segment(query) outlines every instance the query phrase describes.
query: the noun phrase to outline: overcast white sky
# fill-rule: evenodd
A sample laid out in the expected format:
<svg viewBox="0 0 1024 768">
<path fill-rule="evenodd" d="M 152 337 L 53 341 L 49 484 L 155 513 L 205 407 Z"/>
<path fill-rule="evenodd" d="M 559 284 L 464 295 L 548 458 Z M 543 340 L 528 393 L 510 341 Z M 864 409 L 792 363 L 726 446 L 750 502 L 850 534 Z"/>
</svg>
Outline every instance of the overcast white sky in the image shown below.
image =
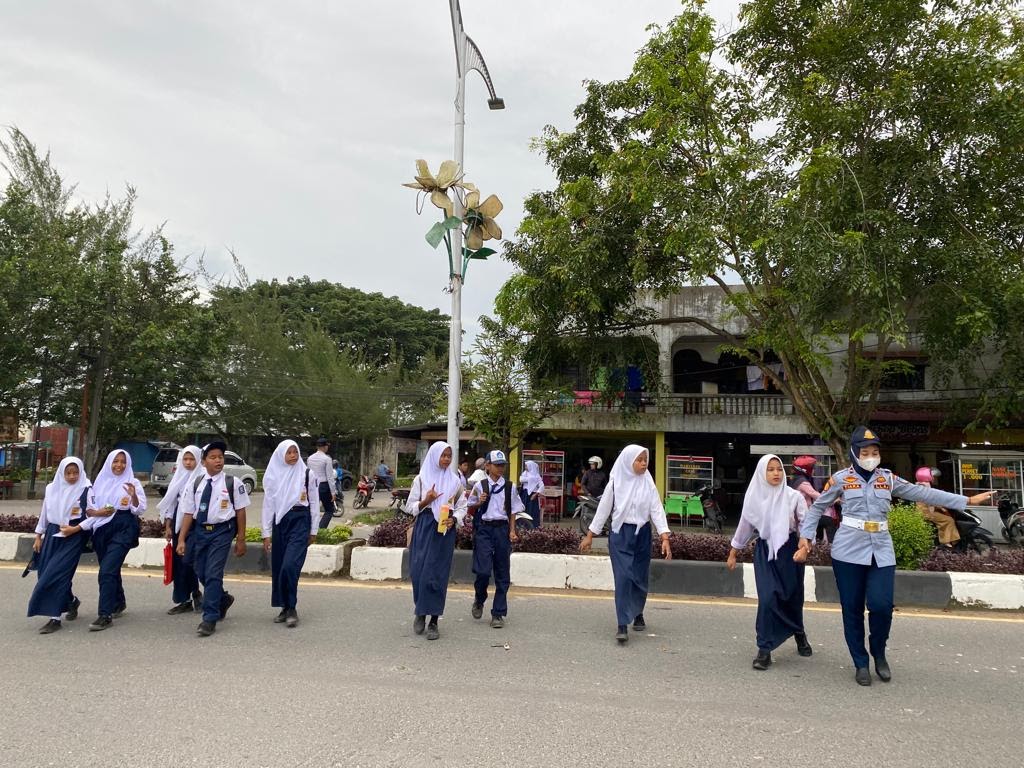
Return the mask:
<svg viewBox="0 0 1024 768">
<path fill-rule="evenodd" d="M 163 223 L 180 257 L 204 252 L 211 267 L 226 273 L 232 248 L 254 279 L 307 275 L 449 311 L 444 250 L 432 251 L 422 237 L 437 215 L 431 205 L 415 216 L 415 193 L 399 185 L 412 179 L 415 158 L 424 157 L 434 169 L 453 154 L 454 50 L 446 0 L 244 0 L 210 2 L 138 0 L 0 0 L 0 125 L 20 127 L 40 148 L 49 149 L 66 179 L 78 183 L 81 197 L 94 201 L 131 183 L 138 192 L 137 223 L 148 229 Z M 665 22 L 679 11 L 678 0 L 461 0 L 465 27 L 482 51 L 507 110 L 489 112 L 485 86 L 474 72 L 467 93 L 466 176 L 486 193 L 496 192 L 506 205 L 499 219 L 507 238 L 518 227 L 523 199 L 533 190 L 551 187 L 553 175 L 527 145 L 548 123 L 569 130 L 585 79 L 608 80 L 626 76 L 652 22 Z M 493 298 L 512 268 L 497 260 L 472 265 L 463 306 L 467 328 L 472 334 L 478 315 L 491 313 Z M 731 24 L 739 4 L 734 0 L 713 0 L 707 4 L 721 24 Z"/>
</svg>

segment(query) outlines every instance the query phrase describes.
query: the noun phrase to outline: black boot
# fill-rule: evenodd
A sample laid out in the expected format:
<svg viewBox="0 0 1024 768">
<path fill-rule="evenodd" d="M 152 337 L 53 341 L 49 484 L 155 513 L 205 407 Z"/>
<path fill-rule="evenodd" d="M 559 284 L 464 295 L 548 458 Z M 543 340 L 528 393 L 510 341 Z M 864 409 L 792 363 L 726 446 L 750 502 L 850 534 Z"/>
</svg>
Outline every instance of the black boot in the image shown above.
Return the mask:
<svg viewBox="0 0 1024 768">
<path fill-rule="evenodd" d="M 803 657 L 810 657 L 812 654 L 812 648 L 808 641 L 805 633 L 799 633 L 795 635 L 795 639 L 799 655 Z"/>
<path fill-rule="evenodd" d="M 891 681 L 891 670 L 889 665 L 884 657 L 879 658 L 875 658 L 875 671 L 880 680 L 887 682 Z"/>
<path fill-rule="evenodd" d="M 856 667 L 855 677 L 856 683 L 862 686 L 871 686 L 871 676 L 868 667 Z"/>
</svg>

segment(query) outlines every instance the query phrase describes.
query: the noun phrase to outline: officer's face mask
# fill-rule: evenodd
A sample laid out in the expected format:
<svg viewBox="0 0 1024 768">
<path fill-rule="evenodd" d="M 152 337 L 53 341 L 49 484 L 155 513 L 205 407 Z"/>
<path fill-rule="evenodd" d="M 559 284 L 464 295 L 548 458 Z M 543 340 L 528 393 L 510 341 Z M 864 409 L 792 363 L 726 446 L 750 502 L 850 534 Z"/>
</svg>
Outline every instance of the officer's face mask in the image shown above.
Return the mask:
<svg viewBox="0 0 1024 768">
<path fill-rule="evenodd" d="M 879 465 L 881 460 L 879 456 L 873 456 L 862 458 L 858 456 L 855 459 L 858 465 L 867 472 L 873 472 Z"/>
</svg>

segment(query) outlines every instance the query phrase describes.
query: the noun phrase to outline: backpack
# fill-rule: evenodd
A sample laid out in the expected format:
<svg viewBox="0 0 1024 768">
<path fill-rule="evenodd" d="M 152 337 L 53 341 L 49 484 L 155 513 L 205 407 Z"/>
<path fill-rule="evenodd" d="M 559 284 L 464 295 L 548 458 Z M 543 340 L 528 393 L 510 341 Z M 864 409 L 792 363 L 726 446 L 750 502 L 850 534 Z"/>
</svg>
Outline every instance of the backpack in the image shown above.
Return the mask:
<svg viewBox="0 0 1024 768">
<path fill-rule="evenodd" d="M 507 516 L 511 516 L 512 502 L 512 484 L 510 481 L 506 480 L 504 488 L 504 502 L 505 512 Z M 485 494 L 490 495 L 490 484 L 488 478 L 484 478 L 481 482 L 482 489 Z"/>
</svg>

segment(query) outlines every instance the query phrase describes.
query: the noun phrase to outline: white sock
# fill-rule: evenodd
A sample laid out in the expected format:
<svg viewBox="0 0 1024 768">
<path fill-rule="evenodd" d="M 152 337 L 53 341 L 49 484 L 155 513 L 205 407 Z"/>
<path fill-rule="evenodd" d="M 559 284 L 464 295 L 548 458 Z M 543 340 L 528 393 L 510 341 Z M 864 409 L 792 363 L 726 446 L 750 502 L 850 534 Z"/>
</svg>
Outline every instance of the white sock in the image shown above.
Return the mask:
<svg viewBox="0 0 1024 768">
<path fill-rule="evenodd" d="M 59 622 L 61 621 L 61 617 L 59 616 L 54 616 L 56 617 L 51 617 L 51 621 L 52 620 Z"/>
</svg>

